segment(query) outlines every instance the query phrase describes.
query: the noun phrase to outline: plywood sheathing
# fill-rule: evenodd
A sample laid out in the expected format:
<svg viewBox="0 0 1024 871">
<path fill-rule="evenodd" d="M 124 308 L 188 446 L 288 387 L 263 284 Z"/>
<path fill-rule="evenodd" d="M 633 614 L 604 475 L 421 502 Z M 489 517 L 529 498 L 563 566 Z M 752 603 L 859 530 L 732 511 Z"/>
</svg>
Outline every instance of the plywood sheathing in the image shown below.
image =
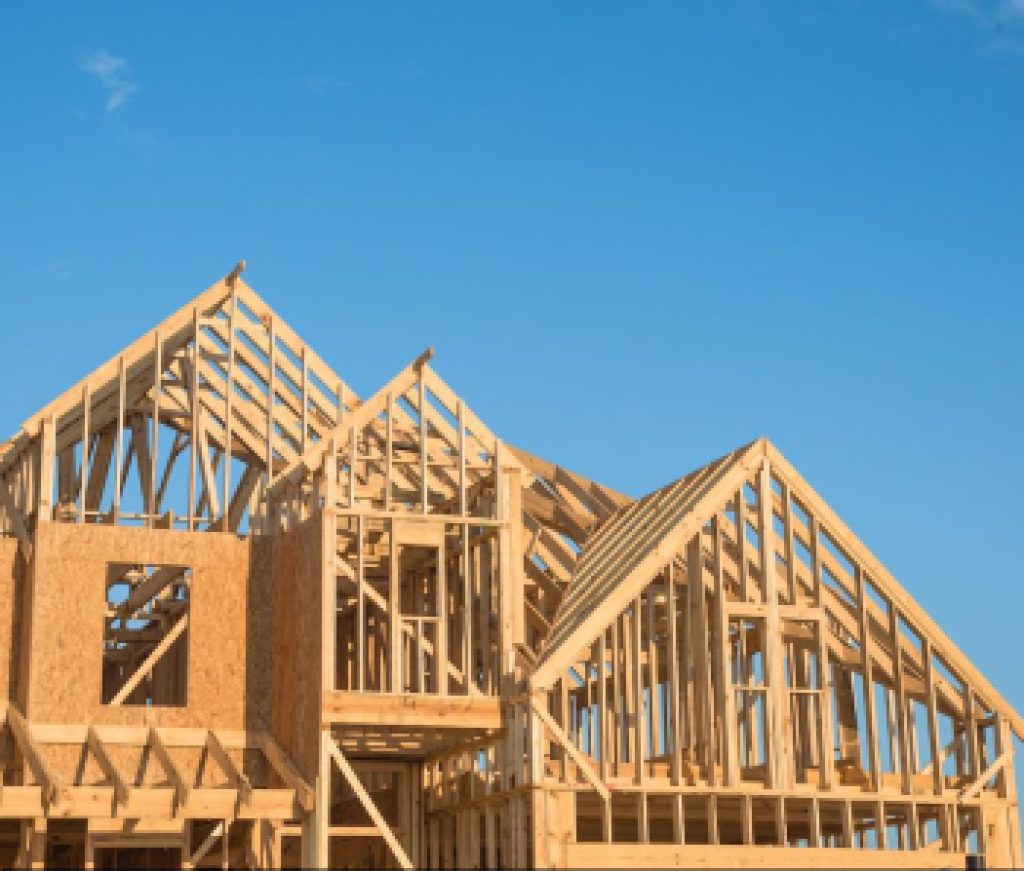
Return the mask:
<svg viewBox="0 0 1024 871">
<path fill-rule="evenodd" d="M 274 536 L 272 563 L 274 570 L 274 674 L 272 727 L 276 738 L 307 779 L 315 780 L 319 763 L 320 699 L 316 688 L 320 687 L 322 654 L 320 609 L 321 593 L 321 557 L 323 538 L 320 517 L 316 516 Z"/>
<path fill-rule="evenodd" d="M 261 687 L 261 681 L 248 673 L 261 662 L 248 660 L 251 646 L 260 649 L 260 639 L 250 637 L 248 609 L 263 606 L 249 597 L 251 542 L 233 535 L 53 523 L 40 525 L 37 535 L 30 678 L 33 688 L 26 714 L 30 721 L 45 723 L 178 726 L 230 729 L 246 729 L 247 698 L 251 687 Z M 187 705 L 183 707 L 108 706 L 101 702 L 101 671 L 107 566 L 110 562 L 189 566 L 192 570 L 188 664 Z"/>
<path fill-rule="evenodd" d="M 27 818 L 1 842 L 46 843 L 30 818 L 56 815 L 48 790 L 17 788 L 32 777 L 79 787 L 73 807 L 107 826 L 113 794 L 170 782 L 143 747 L 147 730 L 97 736 L 104 725 L 198 726 L 198 733 L 167 749 L 171 780 L 206 787 L 227 787 L 241 768 L 255 786 L 292 786 L 302 808 L 264 793 L 259 835 L 270 834 L 283 821 L 306 866 L 357 861 L 442 866 L 526 867 L 589 865 L 962 865 L 971 830 L 991 866 L 1020 860 L 1010 732 L 1024 733 L 1024 723 L 769 443 L 761 439 L 636 502 L 564 468 L 502 444 L 420 357 L 363 403 L 238 279 L 238 269 L 28 421 L 22 434 L 0 449 L 7 490 L 0 517 L 0 679 L 29 722 L 8 718 L 31 765 L 12 752 L 0 814 Z M 187 704 L 179 707 L 111 707 L 100 700 L 105 569 L 111 561 L 192 568 Z M 85 494 L 106 472 L 119 419 L 125 428 L 126 463 L 155 489 L 146 432 L 181 449 L 202 439 L 246 466 L 213 486 L 226 512 L 145 501 L 145 514 L 119 513 Z M 736 707 L 729 660 L 749 673 L 763 656 L 762 683 L 765 761 L 752 752 L 761 723 Z M 870 705 L 839 718 L 841 759 L 834 759 L 830 686 L 852 684 L 860 675 Z M 402 572 L 399 547 L 440 540 L 436 588 Z M 136 833 L 178 821 L 171 790 L 138 790 L 139 805 L 164 818 L 139 819 Z M 249 864 L 250 832 L 242 823 L 204 862 Z M 234 732 L 223 771 L 202 748 L 210 728 Z M 76 451 L 86 433 L 94 439 L 96 474 L 76 477 Z M 904 777 L 879 766 L 879 731 L 889 734 L 889 756 L 911 759 Z M 947 771 L 920 761 L 940 756 L 939 719 L 964 739 L 946 747 Z M 380 780 L 395 764 L 409 767 L 401 801 Z M 252 536 L 171 531 L 194 522 L 200 528 L 232 529 L 247 516 Z M 186 857 L 205 840 L 214 821 L 185 834 Z M 791 850 L 781 845 L 824 835 L 833 848 Z M 366 788 L 339 805 L 339 775 Z M 887 852 L 847 849 L 871 834 Z M 885 728 L 871 686 L 888 692 Z M 52 476 L 62 497 L 54 510 L 45 482 Z M 403 605 L 403 583 L 425 599 Z M 930 722 L 924 730 L 908 701 L 924 709 Z M 299 783 L 271 736 L 308 783 Z M 857 765 L 862 737 L 873 757 Z M 889 827 L 905 825 L 897 847 Z M 130 401 L 117 395 L 125 377 Z"/>
</svg>

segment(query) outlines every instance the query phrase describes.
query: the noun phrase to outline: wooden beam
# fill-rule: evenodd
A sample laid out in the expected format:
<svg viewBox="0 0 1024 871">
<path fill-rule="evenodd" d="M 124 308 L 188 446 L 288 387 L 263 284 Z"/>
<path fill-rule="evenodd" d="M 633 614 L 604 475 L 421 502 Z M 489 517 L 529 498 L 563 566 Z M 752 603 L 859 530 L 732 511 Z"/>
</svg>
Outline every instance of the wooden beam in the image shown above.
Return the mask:
<svg viewBox="0 0 1024 871">
<path fill-rule="evenodd" d="M 215 521 L 220 515 L 220 503 L 218 493 L 218 485 L 216 471 L 211 462 L 210 453 L 210 439 L 204 416 L 200 415 L 198 420 L 199 434 L 198 454 L 199 464 L 203 486 L 203 493 L 210 509 L 211 520 Z"/>
<path fill-rule="evenodd" d="M 115 524 L 118 522 L 119 518 L 124 476 L 123 464 L 124 460 L 124 438 L 126 391 L 126 372 L 124 355 L 118 359 L 118 396 L 117 411 L 115 419 L 116 445 L 116 453 L 114 469 L 113 516 Z"/>
<path fill-rule="evenodd" d="M 832 539 L 847 553 L 857 560 L 915 630 L 929 639 L 942 655 L 943 660 L 956 669 L 962 681 L 971 684 L 977 694 L 996 710 L 1006 716 L 1018 738 L 1024 740 L 1024 717 L 1017 713 L 951 640 L 839 518 L 825 502 L 767 439 L 762 439 L 761 444 L 777 475 L 797 490 L 801 504 L 816 514 Z"/>
<path fill-rule="evenodd" d="M 601 530 L 602 541 L 585 552 L 586 562 L 581 558 L 569 595 L 562 604 L 537 668 L 530 678 L 531 688 L 549 688 L 580 651 L 594 640 L 646 585 L 702 527 L 713 511 L 718 510 L 745 481 L 748 472 L 762 460 L 749 445 L 648 496 L 606 521 Z M 642 531 L 642 539 L 637 538 L 638 529 Z"/>
<path fill-rule="evenodd" d="M 978 778 L 958 794 L 957 801 L 961 803 L 978 797 L 985 785 L 1013 759 L 1014 752 L 1012 747 L 1003 752 Z"/>
<path fill-rule="evenodd" d="M 930 640 L 926 637 L 921 637 L 921 654 L 924 671 L 925 690 L 930 752 L 932 767 L 933 790 L 936 795 L 941 795 L 944 788 L 944 778 L 942 773 L 941 750 L 938 730 L 937 701 L 936 697 L 934 660 Z"/>
<path fill-rule="evenodd" d="M 161 401 L 163 365 L 162 353 L 161 330 L 156 328 L 154 338 L 154 359 L 152 397 L 153 405 L 151 423 L 151 443 L 149 491 L 150 499 L 146 504 L 145 510 L 149 515 L 148 524 L 152 524 L 157 511 L 157 476 L 156 471 L 158 463 L 159 451 L 160 409 Z"/>
<path fill-rule="evenodd" d="M 415 866 L 409 859 L 402 846 L 373 801 L 355 772 L 333 738 L 328 737 L 327 744 L 330 755 L 339 770 L 354 793 L 390 849 L 394 857 L 403 869 L 411 869 Z"/>
<path fill-rule="evenodd" d="M 20 750 L 42 790 L 44 804 L 50 804 L 56 802 L 63 784 L 58 776 L 48 766 L 32 733 L 31 726 L 13 704 L 8 704 L 6 718 Z"/>
<path fill-rule="evenodd" d="M 33 539 L 28 530 L 22 512 L 15 503 L 8 489 L 8 480 L 0 480 L 0 501 L 5 511 L 13 532 L 18 540 L 22 556 L 26 564 L 30 564 L 34 548 Z"/>
<path fill-rule="evenodd" d="M 531 697 L 531 705 L 534 711 L 544 725 L 568 755 L 576 764 L 580 771 L 604 800 L 609 800 L 610 793 L 608 788 L 593 769 L 590 759 L 578 749 L 554 720 L 547 711 L 537 703 L 536 699 Z"/>
<path fill-rule="evenodd" d="M 208 855 L 217 842 L 223 838 L 226 840 L 226 821 L 220 821 L 213 829 L 196 850 L 189 858 L 188 862 L 190 867 L 194 867 Z"/>
<path fill-rule="evenodd" d="M 315 805 L 315 792 L 313 788 L 303 777 L 296 766 L 272 736 L 267 732 L 261 732 L 258 740 L 260 748 L 274 771 L 289 787 L 295 791 L 297 801 L 304 811 L 308 812 L 312 811 Z"/>
<path fill-rule="evenodd" d="M 187 371 L 189 394 L 188 408 L 190 416 L 189 464 L 187 525 L 189 532 L 196 528 L 197 467 L 201 450 L 200 427 L 199 374 L 199 363 L 201 354 L 200 341 L 199 310 L 196 306 L 191 310 L 192 320 L 192 337 L 191 358 L 187 365 L 183 362 L 182 367 L 183 372 Z"/>
<path fill-rule="evenodd" d="M 237 533 L 244 512 L 249 503 L 255 489 L 261 479 L 263 472 L 256 463 L 250 463 L 246 468 L 231 498 L 228 511 L 228 531 Z M 250 517 L 250 527 L 253 521 Z"/>
<path fill-rule="evenodd" d="M 98 431 L 98 437 L 92 463 L 92 467 L 89 471 L 88 482 L 85 493 L 85 511 L 94 512 L 99 510 L 103 494 L 109 475 L 110 466 L 113 456 L 116 438 L 114 426 L 111 424 Z"/>
<path fill-rule="evenodd" d="M 878 789 L 880 785 L 880 757 L 878 743 L 878 730 L 873 673 L 872 639 L 868 613 L 868 585 L 870 581 L 859 565 L 854 564 L 854 573 L 857 592 L 857 603 L 860 634 L 860 652 L 863 687 L 863 709 L 868 759 L 869 775 L 873 789 Z"/>
<path fill-rule="evenodd" d="M 130 789 L 111 758 L 94 726 L 89 726 L 87 733 L 87 745 L 103 772 L 114 788 L 115 801 L 122 805 L 127 804 L 130 794 Z"/>
<path fill-rule="evenodd" d="M 188 626 L 188 613 L 182 615 L 161 641 L 151 652 L 113 698 L 109 701 L 109 706 L 114 707 L 120 706 L 123 702 L 152 670 L 157 661 L 161 658 Z"/>
<path fill-rule="evenodd" d="M 158 728 L 150 727 L 147 737 L 147 744 L 157 759 L 174 789 L 176 803 L 179 808 L 187 804 L 189 798 L 190 788 L 171 756 Z"/>
<path fill-rule="evenodd" d="M 90 458 L 90 419 L 91 401 L 87 383 L 82 390 L 83 421 L 82 426 L 82 435 L 80 455 L 78 507 L 78 523 L 85 523 L 86 497 L 88 485 Z"/>
<path fill-rule="evenodd" d="M 234 788 L 239 791 L 240 798 L 243 804 L 250 804 L 253 789 L 249 779 L 235 764 L 226 750 L 222 741 L 215 730 L 209 730 L 207 735 L 206 746 L 209 753 L 215 760 Z"/>
</svg>

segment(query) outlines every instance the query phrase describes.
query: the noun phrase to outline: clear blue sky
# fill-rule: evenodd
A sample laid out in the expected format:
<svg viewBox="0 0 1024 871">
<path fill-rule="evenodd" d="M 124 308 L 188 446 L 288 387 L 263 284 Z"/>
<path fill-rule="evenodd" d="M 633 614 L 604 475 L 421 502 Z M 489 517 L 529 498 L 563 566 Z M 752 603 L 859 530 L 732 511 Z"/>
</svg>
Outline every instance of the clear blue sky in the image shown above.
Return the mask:
<svg viewBox="0 0 1024 871">
<path fill-rule="evenodd" d="M 5 304 L 3 433 L 13 432 L 23 418 L 246 257 L 249 281 L 359 392 L 368 394 L 428 344 L 438 347 L 437 369 L 505 439 L 637 495 L 761 433 L 770 437 L 1014 704 L 1024 710 L 1019 651 L 1002 651 L 1001 642 L 1019 639 L 1024 593 L 1021 547 L 1024 287 L 1024 0 L 809 2 L 332 4 L 0 5 L 0 296 Z"/>
</svg>

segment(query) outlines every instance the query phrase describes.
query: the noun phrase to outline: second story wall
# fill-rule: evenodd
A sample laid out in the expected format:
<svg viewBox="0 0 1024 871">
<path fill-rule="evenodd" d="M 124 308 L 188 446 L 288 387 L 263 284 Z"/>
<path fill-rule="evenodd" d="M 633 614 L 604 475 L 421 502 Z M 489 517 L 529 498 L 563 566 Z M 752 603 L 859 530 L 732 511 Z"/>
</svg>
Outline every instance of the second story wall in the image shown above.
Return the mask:
<svg viewBox="0 0 1024 871">
<path fill-rule="evenodd" d="M 250 597 L 252 566 L 266 566 L 266 560 L 253 558 L 253 542 L 230 534 L 174 532 L 169 530 L 47 523 L 37 529 L 31 601 L 26 715 L 31 721 L 45 723 L 188 726 L 228 729 L 244 729 L 269 687 L 267 633 L 254 609 L 266 607 Z M 110 687 L 104 688 L 105 661 L 111 657 L 111 605 L 108 590 L 112 573 L 133 565 L 152 573 L 171 566 L 187 569 L 180 596 L 187 596 L 187 607 L 174 606 L 167 624 L 187 610 L 188 625 L 163 661 L 183 656 L 184 688 L 168 677 L 156 703 L 146 703 L 137 692 L 116 705 L 111 703 Z M 127 621 L 126 629 L 141 627 L 145 620 Z M 176 703 L 162 704 L 160 699 L 173 699 Z M 149 639 L 159 637 L 154 629 Z"/>
<path fill-rule="evenodd" d="M 322 515 L 316 514 L 312 518 L 275 534 L 272 539 L 273 595 L 266 603 L 267 608 L 273 608 L 273 640 L 274 652 L 272 704 L 273 715 L 271 724 L 275 737 L 306 777 L 313 781 L 318 771 L 321 704 L 322 632 Z"/>
</svg>

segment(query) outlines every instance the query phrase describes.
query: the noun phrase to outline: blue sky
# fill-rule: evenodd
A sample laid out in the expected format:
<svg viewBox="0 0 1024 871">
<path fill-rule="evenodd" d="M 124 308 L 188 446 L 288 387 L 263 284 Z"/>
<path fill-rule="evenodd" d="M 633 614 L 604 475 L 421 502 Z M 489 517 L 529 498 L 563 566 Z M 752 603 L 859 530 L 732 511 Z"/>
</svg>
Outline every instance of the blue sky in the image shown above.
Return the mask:
<svg viewBox="0 0 1024 871">
<path fill-rule="evenodd" d="M 8 373 L 0 430 L 13 433 L 22 419 L 246 257 L 249 281 L 362 395 L 372 391 L 428 344 L 438 348 L 436 368 L 505 439 L 637 495 L 761 433 L 769 436 L 1013 703 L 1024 711 L 1024 679 L 999 642 L 1017 636 L 1024 598 L 1017 499 L 1024 488 L 1021 460 L 1024 209 L 1024 0 L 809 3 L 228 4 L 0 5 L 0 295 L 7 312 L 0 361 Z"/>
</svg>

